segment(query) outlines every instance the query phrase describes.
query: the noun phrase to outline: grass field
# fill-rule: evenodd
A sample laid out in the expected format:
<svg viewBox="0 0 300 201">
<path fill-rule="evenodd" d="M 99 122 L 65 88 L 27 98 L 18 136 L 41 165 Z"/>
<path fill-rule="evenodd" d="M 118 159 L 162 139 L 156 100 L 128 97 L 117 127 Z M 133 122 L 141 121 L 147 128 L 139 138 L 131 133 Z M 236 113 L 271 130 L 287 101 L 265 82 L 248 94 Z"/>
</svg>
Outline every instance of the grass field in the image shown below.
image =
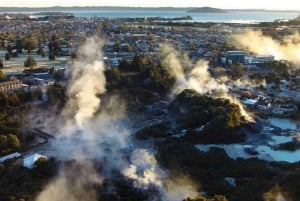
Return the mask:
<svg viewBox="0 0 300 201">
<path fill-rule="evenodd" d="M 15 72 L 22 72 L 24 69 L 24 62 L 27 58 L 29 56 L 27 53 L 27 51 L 23 51 L 23 54 L 18 54 L 18 57 L 11 57 L 11 60 L 6 61 L 5 58 L 5 56 L 6 50 L 0 50 L 0 57 L 2 60 L 4 67 L 2 70 L 3 71 L 6 73 Z M 54 61 L 50 61 L 48 58 L 48 52 L 49 51 L 45 50 L 45 57 L 43 57 L 39 55 L 38 56 L 34 50 L 33 53 L 30 55 L 37 61 L 37 65 L 35 68 L 45 67 L 47 68 L 52 67 L 56 65 L 63 66 L 70 60 L 70 57 L 56 57 Z"/>
</svg>

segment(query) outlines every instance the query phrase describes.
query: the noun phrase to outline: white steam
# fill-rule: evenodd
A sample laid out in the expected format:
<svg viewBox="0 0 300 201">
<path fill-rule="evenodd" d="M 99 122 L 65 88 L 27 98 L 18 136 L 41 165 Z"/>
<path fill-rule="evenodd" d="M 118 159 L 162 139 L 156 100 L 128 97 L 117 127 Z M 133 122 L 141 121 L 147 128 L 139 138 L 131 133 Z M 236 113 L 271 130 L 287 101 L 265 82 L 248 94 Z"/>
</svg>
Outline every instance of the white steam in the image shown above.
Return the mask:
<svg viewBox="0 0 300 201">
<path fill-rule="evenodd" d="M 87 121 L 92 118 L 94 114 L 100 107 L 100 99 L 96 96 L 105 93 L 105 85 L 106 81 L 104 73 L 104 64 L 100 59 L 102 58 L 100 41 L 96 38 L 89 38 L 86 42 L 80 49 L 78 53 L 79 55 L 79 60 L 76 60 L 70 68 L 69 75 L 71 78 L 68 89 L 67 93 L 69 98 L 68 101 L 67 106 L 64 111 L 67 116 L 68 121 L 73 116 L 75 122 L 69 122 L 69 123 L 78 125 L 80 127 Z"/>
<path fill-rule="evenodd" d="M 283 38 L 282 42 L 274 40 L 272 37 L 263 35 L 264 34 L 260 31 L 248 30 L 242 34 L 234 35 L 233 37 L 234 43 L 238 46 L 247 50 L 254 53 L 264 55 L 274 55 L 276 60 L 288 60 L 295 64 L 300 65 L 300 34 L 296 33 L 290 36 Z"/>
<path fill-rule="evenodd" d="M 119 172 L 129 179 L 134 181 L 135 187 L 145 190 L 154 187 L 160 192 L 164 200 L 177 201 L 197 194 L 195 188 L 186 187 L 180 183 L 169 181 L 167 186 L 166 182 L 168 175 L 166 171 L 159 167 L 155 158 L 150 152 L 144 149 L 131 150 L 130 133 L 125 122 L 125 108 L 121 98 L 118 96 L 111 96 L 105 95 L 105 86 L 104 65 L 101 59 L 101 45 L 99 40 L 95 38 L 89 38 L 79 51 L 78 60 L 74 62 L 67 71 L 67 75 L 70 79 L 67 91 L 68 100 L 60 118 L 61 122 L 60 129 L 55 139 L 51 144 L 51 150 L 45 150 L 47 156 L 53 156 L 65 161 L 74 161 L 74 165 L 70 168 L 67 166 L 60 170 L 59 176 L 47 185 L 43 191 L 37 197 L 36 201 L 63 201 L 65 200 L 76 201 L 82 200 L 87 201 L 94 201 L 98 199 L 94 186 L 101 185 L 102 179 L 111 179 L 115 171 Z M 100 172 L 91 165 L 93 161 L 102 164 L 101 169 L 102 177 L 99 176 Z M 179 194 L 173 192 L 174 187 Z"/>
<path fill-rule="evenodd" d="M 248 78 L 243 78 L 236 80 L 231 83 L 237 87 L 245 88 L 252 87 L 250 88 L 255 87 L 266 87 L 267 84 L 265 79 L 259 80 L 260 81 L 256 80 L 252 80 Z"/>
<path fill-rule="evenodd" d="M 147 150 L 143 149 L 137 149 L 132 153 L 130 161 L 131 161 L 131 164 L 122 171 L 123 175 L 136 181 L 136 187 L 143 188 L 147 188 L 151 184 L 161 187 L 162 185 L 162 177 L 166 176 L 160 168 L 158 168 L 157 162 L 154 156 L 150 154 Z"/>
<path fill-rule="evenodd" d="M 194 66 L 192 70 L 190 69 L 186 69 L 187 71 L 190 70 L 192 71 L 185 73 L 185 68 L 183 67 L 182 60 L 187 61 L 186 63 L 191 63 L 186 57 L 181 59 L 181 54 L 168 45 L 162 45 L 160 52 L 162 65 L 164 66 L 175 79 L 175 85 L 173 90 L 173 94 L 176 94 L 180 92 L 184 89 L 195 89 L 198 93 L 202 94 L 216 92 L 227 92 L 227 89 L 224 83 L 221 83 L 221 81 L 211 77 L 208 71 L 209 66 L 207 61 L 201 60 L 197 62 Z"/>
<path fill-rule="evenodd" d="M 202 94 L 208 93 L 210 94 L 214 92 L 227 92 L 228 90 L 225 84 L 218 80 L 211 77 L 209 72 L 208 70 L 209 66 L 208 65 L 208 61 L 201 60 L 196 63 L 196 64 L 190 73 L 187 82 L 187 88 L 194 89 L 199 93 Z"/>
<path fill-rule="evenodd" d="M 219 97 L 225 98 L 238 105 L 242 114 L 246 120 L 252 122 L 254 121 L 250 114 L 247 113 L 243 106 L 238 100 L 227 93 L 229 91 L 227 86 L 225 84 L 224 78 L 217 79 L 212 77 L 211 76 L 208 70 L 209 68 L 208 62 L 203 60 L 198 61 L 192 68 L 184 68 L 181 61 L 180 53 L 175 50 L 171 47 L 167 45 L 161 47 L 160 55 L 162 59 L 162 64 L 170 73 L 176 80 L 175 85 L 173 89 L 172 95 L 176 95 L 185 89 L 192 89 L 196 91 L 201 94 L 218 94 Z M 188 63 L 192 63 L 189 60 Z"/>
<path fill-rule="evenodd" d="M 93 201 L 97 200 L 97 195 L 93 185 L 101 185 L 102 179 L 91 163 L 91 159 L 99 157 L 98 147 L 104 144 L 104 140 L 96 140 L 100 138 L 97 134 L 101 132 L 100 126 L 96 127 L 94 126 L 103 124 L 105 122 L 97 123 L 92 121 L 95 114 L 100 109 L 100 100 L 98 95 L 105 93 L 105 86 L 104 65 L 101 60 L 101 45 L 99 40 L 95 38 L 88 38 L 79 51 L 79 60 L 74 61 L 73 65 L 69 67 L 67 75 L 70 79 L 67 91 L 68 100 L 60 118 L 61 122 L 60 129 L 56 138 L 51 145 L 52 151 L 47 153 L 47 155 L 58 157 L 59 159 L 68 160 L 75 159 L 74 164 L 70 167 L 66 167 L 60 170 L 59 176 L 47 185 L 43 191 L 37 197 L 36 201 L 62 201 L 66 200 L 75 201 L 83 200 L 88 201 Z"/>
<path fill-rule="evenodd" d="M 184 177 L 180 175 L 176 175 L 174 178 L 170 178 L 167 172 L 161 168 L 159 166 L 154 156 L 145 149 L 136 149 L 131 156 L 131 164 L 124 168 L 122 172 L 125 176 L 133 180 L 136 187 L 147 190 L 151 186 L 156 187 L 159 191 L 163 199 L 169 201 L 178 201 L 188 197 L 195 197 L 200 194 L 196 191 L 197 187 L 188 177 Z"/>
<path fill-rule="evenodd" d="M 286 192 L 282 192 L 281 188 L 277 185 L 271 189 L 267 192 L 263 194 L 263 197 L 264 201 L 287 201 L 289 200 Z"/>
<path fill-rule="evenodd" d="M 82 201 L 80 200 L 89 201 L 93 201 L 97 200 L 97 195 L 96 191 L 91 188 L 92 186 L 101 184 L 103 179 L 99 175 L 95 170 L 92 164 L 88 161 L 81 161 L 71 166 L 66 167 L 61 171 L 59 176 L 52 181 L 45 189 L 42 193 L 40 193 L 36 199 L 36 201 L 66 201 L 64 200 L 73 201 Z"/>
</svg>

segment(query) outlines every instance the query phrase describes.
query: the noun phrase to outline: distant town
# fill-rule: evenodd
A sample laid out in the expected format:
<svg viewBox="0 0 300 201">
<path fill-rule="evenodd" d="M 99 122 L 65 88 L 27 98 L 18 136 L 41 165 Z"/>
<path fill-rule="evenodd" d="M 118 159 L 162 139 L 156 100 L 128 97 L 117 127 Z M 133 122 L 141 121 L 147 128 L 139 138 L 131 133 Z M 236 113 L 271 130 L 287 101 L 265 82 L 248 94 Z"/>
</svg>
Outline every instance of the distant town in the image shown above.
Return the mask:
<svg viewBox="0 0 300 201">
<path fill-rule="evenodd" d="M 266 77 L 275 73 L 271 65 L 289 66 L 289 60 L 275 61 L 274 55 L 259 55 L 237 49 L 230 43 L 230 35 L 241 32 L 250 28 L 266 30 L 267 33 L 272 29 L 274 35 L 279 38 L 299 29 L 297 18 L 291 26 L 286 26 L 287 22 L 281 22 L 275 23 L 271 26 L 263 23 L 253 25 L 243 24 L 233 24 L 199 23 L 199 27 L 193 23 L 189 26 L 179 21 L 186 19 L 163 19 L 159 18 L 137 19 L 107 19 L 96 17 L 87 19 L 83 18 L 76 18 L 70 14 L 58 12 L 44 12 L 36 15 L 22 14 L 1 14 L 1 31 L 0 54 L 2 70 L 7 77 L 1 82 L 0 91 L 9 93 L 20 90 L 28 91 L 48 85 L 53 85 L 55 81 L 54 75 L 64 70 L 64 65 L 71 58 L 76 57 L 76 50 L 84 38 L 88 36 L 97 35 L 104 39 L 102 59 L 105 63 L 107 68 L 118 68 L 124 61 L 132 62 L 137 55 L 144 55 L 155 59 L 161 44 L 172 44 L 174 48 L 186 51 L 193 62 L 202 59 L 210 61 L 210 70 L 213 72 L 220 69 L 229 73 L 233 70 L 233 66 L 238 66 L 239 79 L 243 77 L 259 76 Z M 268 78 L 266 84 L 263 88 L 253 89 L 233 89 L 233 93 L 248 106 L 273 113 L 285 115 L 287 111 L 293 111 L 297 107 L 291 103 L 300 101 L 300 88 L 299 84 L 300 76 L 290 72 L 289 77 L 281 77 L 285 74 L 280 73 L 276 80 Z M 279 105 L 275 103 L 277 99 L 284 99 L 292 101 L 287 104 Z M 284 109 L 288 104 L 291 109 Z"/>
<path fill-rule="evenodd" d="M 94 189 L 97 200 L 149 200 L 159 195 L 159 200 L 208 201 L 287 201 L 300 199 L 299 188 L 299 127 L 292 129 L 270 124 L 268 119 L 275 118 L 289 119 L 299 125 L 300 87 L 300 71 L 299 52 L 292 58 L 277 58 L 278 54 L 261 54 L 236 44 L 234 36 L 243 34 L 250 30 L 257 31 L 282 45 L 292 42 L 295 46 L 299 43 L 300 17 L 288 20 L 280 19 L 273 22 L 241 23 L 193 22 L 189 12 L 224 12 L 213 8 L 191 9 L 186 16 L 171 18 L 158 17 L 132 18 L 75 17 L 71 12 L 62 12 L 59 7 L 55 12 L 33 9 L 36 13 L 16 13 L 7 11 L 0 14 L 0 174 L 4 179 L 0 181 L 0 200 L 19 201 L 39 201 L 49 181 L 57 177 L 59 170 L 63 169 L 65 178 L 69 184 L 78 175 L 81 190 L 83 180 L 85 190 Z M 75 69 L 75 65 L 83 65 L 89 55 L 96 61 L 104 65 L 104 79 L 96 77 L 96 86 L 85 86 L 92 80 L 84 79 L 75 84 L 82 86 L 77 94 L 72 93 L 72 79 L 84 78 L 85 68 L 92 64 Z M 92 161 L 90 166 L 103 174 L 114 175 L 110 178 L 103 177 L 99 183 L 96 176 L 91 179 L 86 172 L 85 166 L 77 163 L 76 159 L 64 157 L 73 153 L 73 140 L 77 143 L 74 149 L 89 153 L 82 158 Z M 163 194 L 181 182 L 173 178 L 181 174 L 184 179 L 193 180 L 198 197 L 192 198 L 190 193 L 178 193 L 175 200 Z M 85 108 L 91 106 L 92 110 L 84 117 L 94 123 L 90 128 L 88 123 L 80 121 L 77 112 L 82 107 L 69 100 L 80 99 Z M 51 155 L 57 153 L 44 147 L 54 141 L 70 153 L 58 153 L 63 159 Z M 68 135 L 59 138 L 55 133 L 63 123 L 70 126 L 62 132 L 71 132 L 74 139 L 67 141 Z M 83 44 L 93 37 L 101 40 L 100 49 L 90 49 Z M 100 124 L 108 134 L 102 134 L 102 139 L 94 133 Z M 82 137 L 85 131 L 93 133 L 93 143 L 89 145 L 91 139 Z M 89 96 L 82 94 L 86 90 L 102 89 Z M 203 72 L 193 72 L 199 62 L 204 66 Z M 125 123 L 130 131 L 120 140 Z M 274 155 L 289 152 L 285 157 L 277 159 Z M 102 106 L 92 106 L 94 100 L 102 99 L 97 104 Z M 152 180 L 145 177 L 161 173 Z M 139 159 L 137 155 L 142 153 L 146 155 Z M 181 69 L 170 70 L 173 65 Z M 100 162 L 96 160 L 94 154 L 101 158 Z M 200 93 L 197 88 L 207 88 Z M 161 172 L 158 165 L 167 170 Z M 70 190 L 81 192 L 75 187 Z M 211 84 L 212 88 L 202 87 Z M 276 195 L 278 188 L 282 193 Z M 129 168 L 120 168 L 129 164 Z M 136 175 L 130 175 L 134 169 Z M 249 40 L 246 44 L 255 43 Z"/>
</svg>

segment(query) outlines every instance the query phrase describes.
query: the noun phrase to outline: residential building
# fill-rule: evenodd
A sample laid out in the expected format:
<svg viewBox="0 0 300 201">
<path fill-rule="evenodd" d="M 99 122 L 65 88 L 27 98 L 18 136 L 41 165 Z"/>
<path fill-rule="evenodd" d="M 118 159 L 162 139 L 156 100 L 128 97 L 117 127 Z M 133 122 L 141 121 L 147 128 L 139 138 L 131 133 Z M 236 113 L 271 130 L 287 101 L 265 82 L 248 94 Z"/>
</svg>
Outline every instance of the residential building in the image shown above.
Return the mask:
<svg viewBox="0 0 300 201">
<path fill-rule="evenodd" d="M 25 158 L 24 158 L 23 162 L 23 166 L 27 168 L 31 169 L 33 168 L 35 163 L 38 159 L 43 158 L 47 159 L 47 157 L 36 153 L 34 154 L 29 156 Z"/>
<path fill-rule="evenodd" d="M 245 52 L 243 51 L 227 51 L 227 55 L 226 60 L 227 60 L 229 64 L 241 63 L 242 65 L 245 61 Z"/>
<path fill-rule="evenodd" d="M 246 56 L 245 57 L 245 63 L 250 64 L 255 64 L 268 63 L 274 61 L 274 56 L 272 55 L 248 55 Z"/>
<path fill-rule="evenodd" d="M 22 155 L 20 153 L 16 152 L 2 157 L 0 159 L 0 163 L 2 163 L 7 160 L 20 157 Z"/>
<path fill-rule="evenodd" d="M 10 81 L 0 82 L 0 92 L 10 93 L 11 92 L 16 91 L 22 88 L 22 82 L 18 80 L 12 80 L 14 81 Z"/>
<path fill-rule="evenodd" d="M 260 110 L 268 110 L 272 108 L 272 107 L 271 103 L 267 100 L 259 100 L 256 104 L 256 108 Z"/>
<path fill-rule="evenodd" d="M 273 114 L 278 115 L 287 115 L 297 111 L 298 109 L 296 105 L 292 104 L 285 104 L 281 105 L 278 105 L 274 106 L 273 110 L 272 111 Z"/>
</svg>

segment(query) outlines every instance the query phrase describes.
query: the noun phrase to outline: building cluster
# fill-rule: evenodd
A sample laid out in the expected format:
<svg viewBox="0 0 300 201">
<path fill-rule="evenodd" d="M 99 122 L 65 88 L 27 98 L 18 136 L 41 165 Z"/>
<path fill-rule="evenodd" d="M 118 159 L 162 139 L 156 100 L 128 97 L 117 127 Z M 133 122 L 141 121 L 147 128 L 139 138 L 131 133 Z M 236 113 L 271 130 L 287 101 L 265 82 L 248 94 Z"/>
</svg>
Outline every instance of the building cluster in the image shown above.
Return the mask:
<svg viewBox="0 0 300 201">
<path fill-rule="evenodd" d="M 191 61 L 196 61 L 200 59 L 205 59 L 209 61 L 212 68 L 218 66 L 223 66 L 225 70 L 229 65 L 238 63 L 249 70 L 243 75 L 259 73 L 263 75 L 269 74 L 272 72 L 269 64 L 274 62 L 274 56 L 270 55 L 255 55 L 244 51 L 234 50 L 228 43 L 231 34 L 239 32 L 250 27 L 242 25 L 214 24 L 207 26 L 178 26 L 158 23 L 154 20 L 140 19 L 136 21 L 131 18 L 110 19 L 97 17 L 87 18 L 78 18 L 67 16 L 58 15 L 58 16 L 53 15 L 46 17 L 31 17 L 21 14 L 2 14 L 0 17 L 0 48 L 5 49 L 10 45 L 13 47 L 17 46 L 18 41 L 25 39 L 34 41 L 37 47 L 42 47 L 47 51 L 51 42 L 55 39 L 60 48 L 60 56 L 71 56 L 84 41 L 87 36 L 99 36 L 104 40 L 102 51 L 103 59 L 108 68 L 113 68 L 118 67 L 121 60 L 132 61 L 135 56 L 139 54 L 147 55 L 155 60 L 156 54 L 162 45 L 167 44 L 171 45 L 178 50 L 184 50 L 188 55 Z M 298 84 L 296 84 L 299 79 L 295 78 L 296 82 L 292 79 L 285 83 L 280 84 L 280 91 L 272 90 L 272 83 L 267 83 L 267 88 L 263 90 L 259 89 L 246 96 L 239 92 L 231 92 L 242 100 L 244 104 L 262 110 L 269 111 L 274 110 L 274 113 L 285 113 L 289 110 L 284 111 L 285 105 L 272 105 L 271 103 L 274 97 L 279 97 L 288 98 L 296 102 L 300 102 L 300 90 Z M 6 79 L 10 80 L 4 83 L 0 83 L 0 91 L 5 92 L 10 92 L 21 88 L 27 90 L 32 90 L 36 87 L 50 85 L 54 83 L 53 73 L 48 69 L 38 68 L 40 69 L 30 69 L 10 75 L 17 78 L 17 80 Z M 61 69 L 61 67 L 51 66 L 55 71 Z M 265 93 L 262 97 L 261 93 Z"/>
<path fill-rule="evenodd" d="M 0 84 L 0 92 L 4 93 L 23 92 L 31 92 L 39 90 L 44 87 L 50 86 L 54 84 L 55 81 L 53 72 L 49 69 L 45 68 L 38 68 L 34 69 L 27 69 L 22 72 L 19 72 L 7 73 L 6 78 L 7 76 L 7 81 L 1 81 Z"/>
<path fill-rule="evenodd" d="M 296 104 L 300 102 L 300 99 L 293 99 L 292 97 L 288 97 L 289 101 L 287 102 L 281 101 L 282 103 L 278 102 L 278 103 L 274 102 L 274 99 L 288 98 L 284 97 L 279 93 L 283 93 L 271 89 L 267 87 L 266 89 L 256 88 L 238 88 L 240 87 L 231 88 L 230 93 L 232 95 L 241 101 L 246 107 L 263 112 L 264 114 L 278 116 L 288 116 L 297 112 L 298 108 Z M 300 92 L 294 92 L 299 94 L 300 96 Z"/>
<path fill-rule="evenodd" d="M 243 51 L 227 51 L 226 53 L 226 57 L 222 58 L 222 59 L 224 63 L 228 62 L 230 64 L 240 63 L 243 64 L 256 64 L 269 63 L 274 61 L 274 56 L 272 55 L 252 55 Z"/>
</svg>

